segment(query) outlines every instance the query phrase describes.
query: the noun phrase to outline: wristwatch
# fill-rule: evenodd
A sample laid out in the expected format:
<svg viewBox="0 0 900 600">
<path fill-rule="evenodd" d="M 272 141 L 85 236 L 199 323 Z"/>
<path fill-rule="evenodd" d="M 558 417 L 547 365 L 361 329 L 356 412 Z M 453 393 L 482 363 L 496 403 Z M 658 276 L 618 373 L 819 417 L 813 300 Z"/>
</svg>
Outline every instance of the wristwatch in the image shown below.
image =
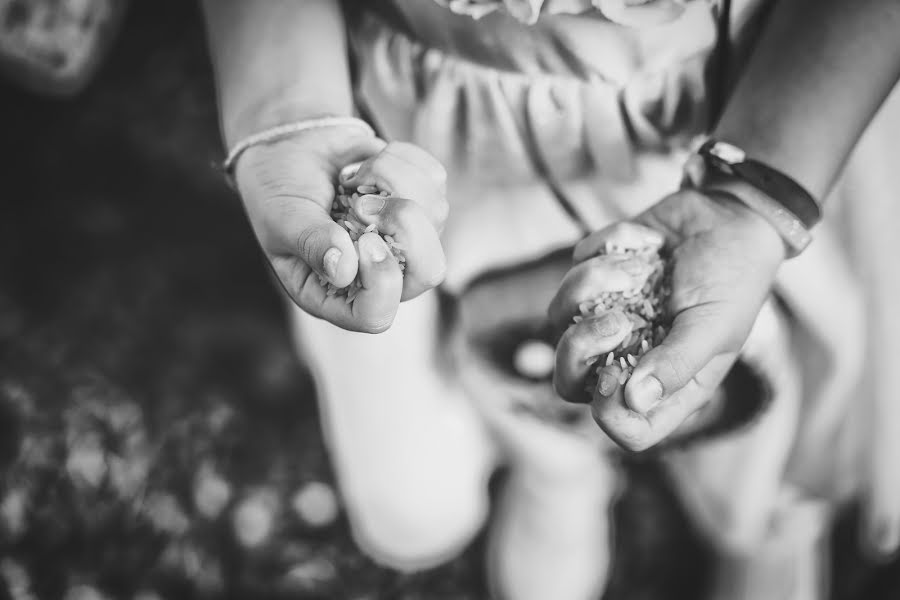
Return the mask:
<svg viewBox="0 0 900 600">
<path fill-rule="evenodd" d="M 765 218 L 780 234 L 788 250 L 789 258 L 798 255 L 808 246 L 812 239 L 810 231 L 821 219 L 821 207 L 811 194 L 800 184 L 784 173 L 762 162 L 748 158 L 745 152 L 735 145 L 713 139 L 709 139 L 701 145 L 685 168 L 686 179 L 696 188 L 708 191 L 718 191 L 735 198 Z"/>
</svg>

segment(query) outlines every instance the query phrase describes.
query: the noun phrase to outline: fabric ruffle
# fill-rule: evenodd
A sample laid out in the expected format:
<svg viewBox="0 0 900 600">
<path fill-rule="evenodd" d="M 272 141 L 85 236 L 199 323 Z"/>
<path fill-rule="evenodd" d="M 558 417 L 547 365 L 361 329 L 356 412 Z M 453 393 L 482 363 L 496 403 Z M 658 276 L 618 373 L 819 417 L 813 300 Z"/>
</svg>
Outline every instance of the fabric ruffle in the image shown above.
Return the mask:
<svg viewBox="0 0 900 600">
<path fill-rule="evenodd" d="M 458 14 L 478 19 L 499 10 L 504 10 L 520 22 L 527 24 L 534 24 L 541 14 L 576 14 L 597 10 L 608 20 L 625 25 L 638 27 L 656 25 L 668 22 L 680 16 L 687 0 L 434 0 L 439 4 Z"/>
</svg>

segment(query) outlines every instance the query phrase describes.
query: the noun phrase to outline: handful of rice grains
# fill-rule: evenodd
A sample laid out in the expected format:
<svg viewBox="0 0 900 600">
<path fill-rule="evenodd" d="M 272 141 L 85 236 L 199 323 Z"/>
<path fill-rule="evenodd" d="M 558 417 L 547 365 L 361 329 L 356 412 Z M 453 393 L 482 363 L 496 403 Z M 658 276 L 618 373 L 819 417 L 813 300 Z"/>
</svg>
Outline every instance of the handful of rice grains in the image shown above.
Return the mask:
<svg viewBox="0 0 900 600">
<path fill-rule="evenodd" d="M 606 292 L 595 298 L 581 303 L 579 307 L 580 316 L 573 317 L 576 323 L 584 318 L 616 309 L 623 311 L 632 323 L 633 327 L 631 334 L 617 347 L 606 355 L 593 357 L 588 361 L 592 366 L 587 382 L 587 391 L 592 397 L 602 383 L 607 386 L 611 380 L 622 386 L 627 382 L 642 355 L 661 342 L 670 329 L 672 318 L 668 310 L 668 303 L 671 292 L 671 272 L 668 261 L 657 244 L 629 247 L 623 247 L 608 242 L 599 255 L 636 258 L 646 263 L 647 275 L 640 287 L 619 292 Z M 607 397 L 614 390 L 604 390 Z"/>
<path fill-rule="evenodd" d="M 331 211 L 331 217 L 348 232 L 358 252 L 358 239 L 366 233 L 376 233 L 382 238 L 398 262 L 401 272 L 405 269 L 406 258 L 404 253 L 404 249 L 392 236 L 380 233 L 375 224 L 366 225 L 352 207 L 351 201 L 367 195 L 376 195 L 384 197 L 390 197 L 392 193 L 369 185 L 361 185 L 354 189 L 347 188 L 339 182 L 336 186 L 336 192 Z M 347 302 L 352 302 L 362 287 L 358 274 L 356 278 L 349 286 L 337 288 L 325 278 L 320 275 L 320 282 L 326 289 L 328 296 L 344 296 Z M 358 165 L 350 165 L 342 171 L 341 181 L 345 181 L 349 177 L 345 174 L 354 172 Z"/>
</svg>

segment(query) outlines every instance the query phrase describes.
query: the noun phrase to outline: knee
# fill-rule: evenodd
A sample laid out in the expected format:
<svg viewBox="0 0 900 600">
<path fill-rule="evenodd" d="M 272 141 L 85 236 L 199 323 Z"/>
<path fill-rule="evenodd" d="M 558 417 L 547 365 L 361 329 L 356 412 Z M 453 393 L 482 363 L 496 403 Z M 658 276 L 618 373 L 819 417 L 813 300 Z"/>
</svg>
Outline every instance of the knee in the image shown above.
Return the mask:
<svg viewBox="0 0 900 600">
<path fill-rule="evenodd" d="M 733 556 L 755 556 L 774 543 L 800 543 L 802 539 L 818 537 L 828 520 L 828 510 L 826 502 L 815 500 L 793 498 L 785 502 L 782 498 L 772 510 L 760 511 L 748 511 L 724 510 L 719 516 L 713 529 L 712 541 L 719 550 Z"/>
<path fill-rule="evenodd" d="M 450 559 L 461 551 L 477 533 L 485 521 L 488 510 L 487 488 L 473 485 L 462 487 L 450 482 L 429 485 L 425 482 L 400 484 L 387 481 L 385 485 L 359 492 L 347 500 L 347 512 L 354 538 L 359 546 L 377 562 L 401 571 L 413 571 L 431 567 Z"/>
<path fill-rule="evenodd" d="M 727 555 L 748 556 L 754 555 L 762 545 L 771 524 L 771 518 L 744 515 L 731 511 L 726 510 L 721 512 L 716 520 L 716 526 L 710 530 L 711 540 L 716 548 Z"/>
</svg>

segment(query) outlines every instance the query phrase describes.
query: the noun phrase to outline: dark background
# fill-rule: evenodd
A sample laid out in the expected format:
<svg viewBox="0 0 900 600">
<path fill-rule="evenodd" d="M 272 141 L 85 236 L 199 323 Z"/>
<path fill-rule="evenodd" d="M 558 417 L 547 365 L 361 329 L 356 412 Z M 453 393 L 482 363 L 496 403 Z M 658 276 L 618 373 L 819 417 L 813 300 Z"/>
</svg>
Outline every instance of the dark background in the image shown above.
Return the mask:
<svg viewBox="0 0 900 600">
<path fill-rule="evenodd" d="M 45 100 L 0 83 L 0 428 L 3 495 L 18 491 L 27 501 L 17 514 L 0 506 L 3 596 L 17 598 L 11 588 L 27 584 L 39 598 L 56 598 L 81 584 L 114 598 L 130 598 L 140 590 L 153 590 L 162 597 L 419 598 L 485 598 L 479 540 L 464 557 L 439 570 L 403 576 L 375 566 L 353 549 L 343 521 L 321 529 L 305 525 L 281 511 L 272 538 L 250 551 L 235 540 L 229 512 L 251 491 L 265 488 L 285 498 L 306 481 L 331 481 L 317 425 L 314 389 L 291 350 L 282 308 L 235 195 L 224 185 L 214 165 L 221 158 L 210 72 L 196 5 L 185 0 L 134 2 L 109 59 L 92 85 L 73 100 Z M 653 462 L 634 460 L 627 465 L 628 485 L 615 514 L 620 535 L 609 599 L 697 599 L 708 584 L 708 551 L 689 529 Z M 833 537 L 834 599 L 900 599 L 900 572 L 895 565 L 869 565 L 856 550 L 854 509 L 848 506 Z M 66 470 L 66 460 L 86 435 L 102 438 L 104 456 L 150 465 L 134 495 L 118 493 L 109 476 L 89 486 Z M 190 488 L 198 467 L 211 464 L 226 476 L 234 492 L 228 508 L 218 519 L 203 519 L 192 509 Z M 176 533 L 159 527 L 141 511 L 148 493 L 162 491 L 176 498 L 189 526 Z M 227 413 L 226 426 L 215 418 Z"/>
</svg>

